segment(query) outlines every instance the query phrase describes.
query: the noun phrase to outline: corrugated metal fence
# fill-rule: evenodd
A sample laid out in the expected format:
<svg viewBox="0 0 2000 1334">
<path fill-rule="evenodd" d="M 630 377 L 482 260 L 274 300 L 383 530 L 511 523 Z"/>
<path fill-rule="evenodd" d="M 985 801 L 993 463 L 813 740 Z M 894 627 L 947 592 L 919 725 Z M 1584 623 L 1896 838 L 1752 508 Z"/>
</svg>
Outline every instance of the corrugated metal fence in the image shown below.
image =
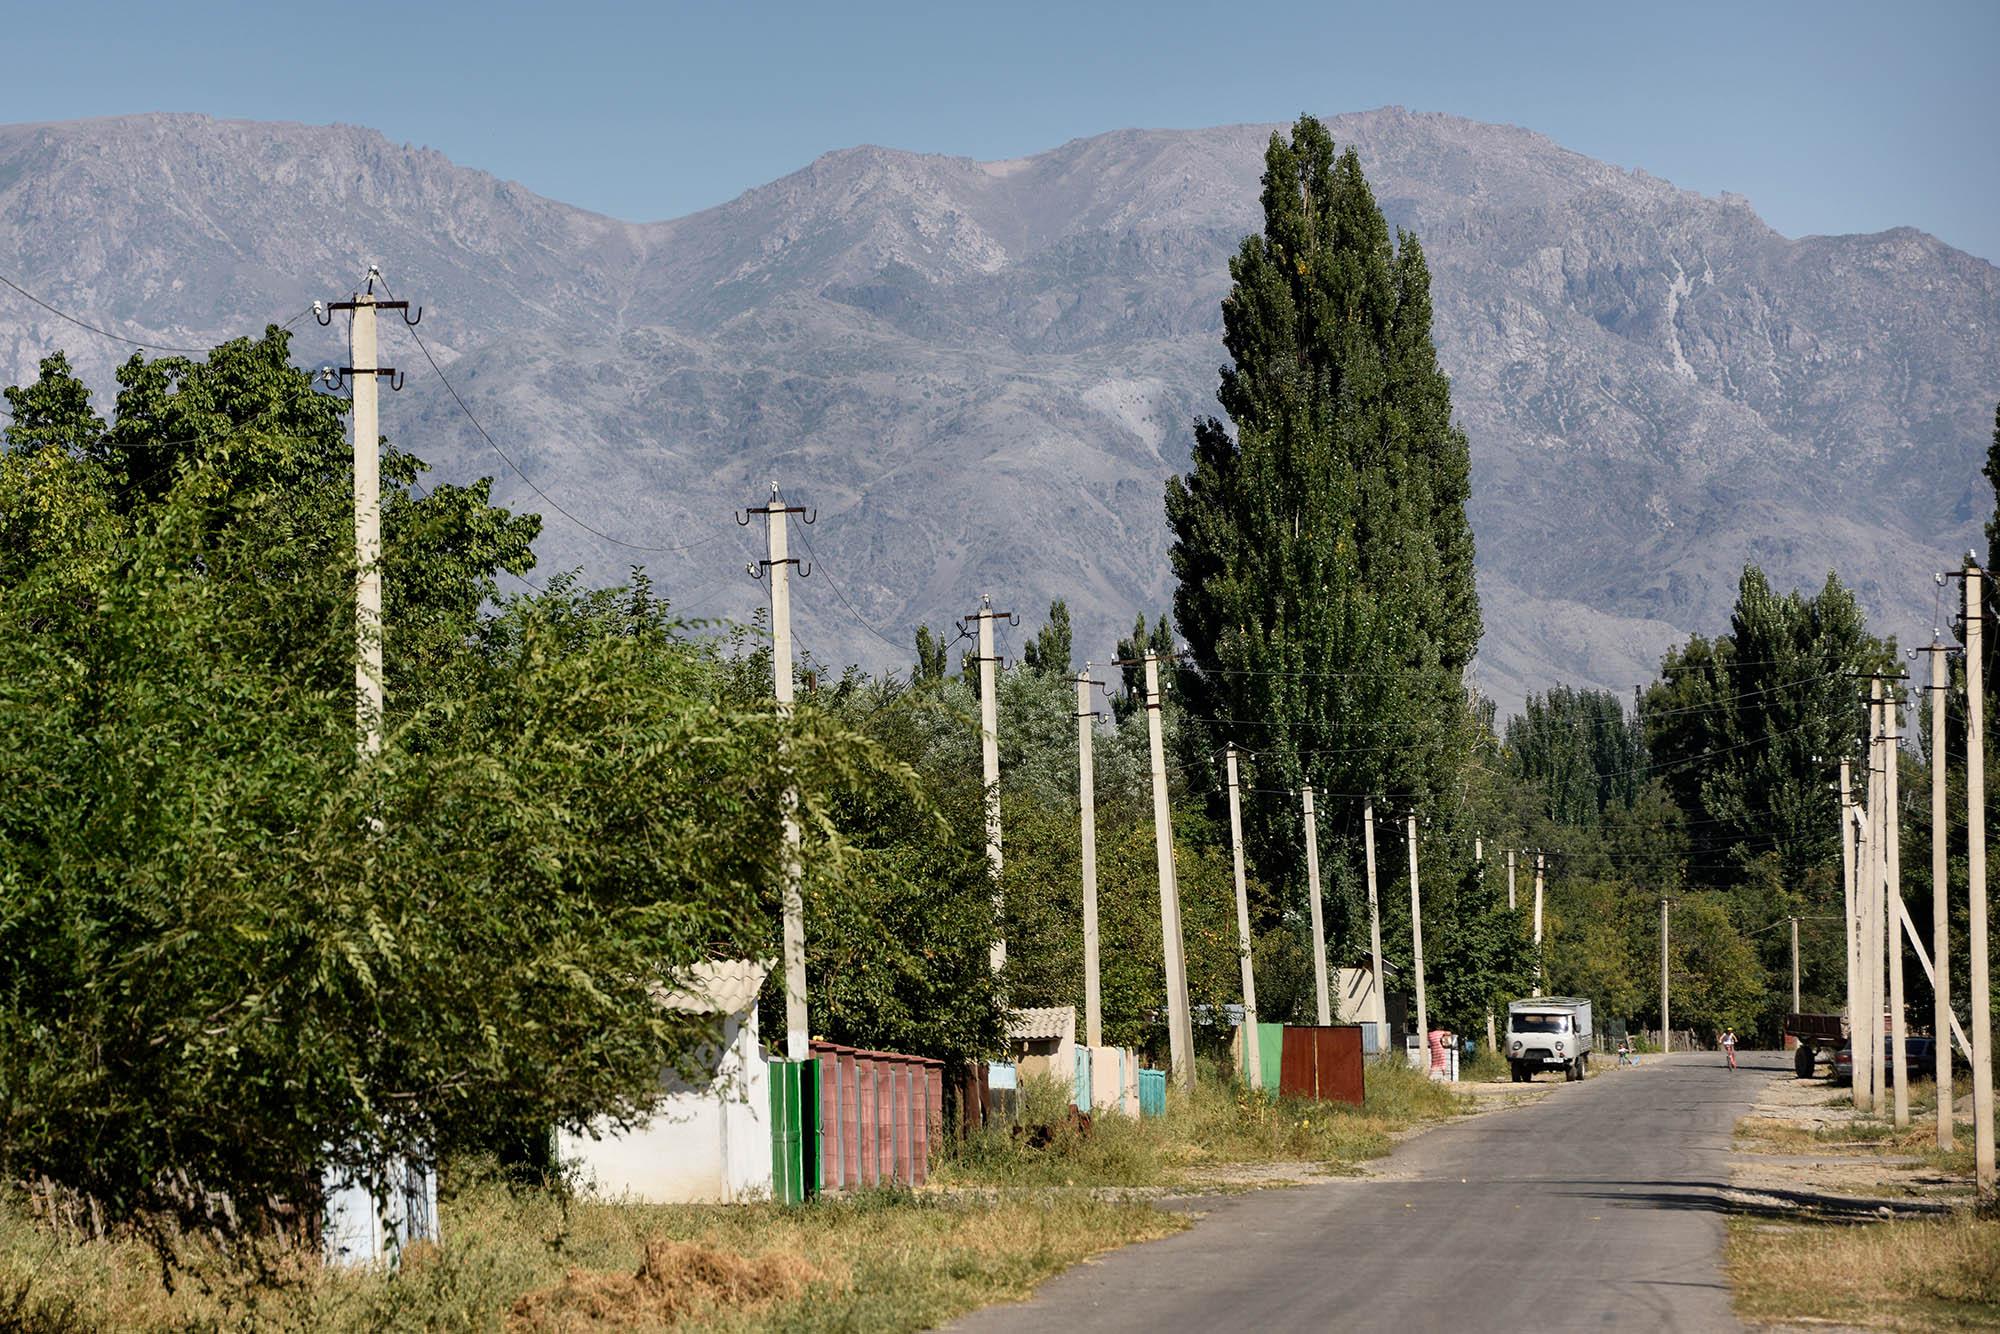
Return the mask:
<svg viewBox="0 0 2000 1334">
<path fill-rule="evenodd" d="M 853 1189 L 889 1184 L 920 1186 L 927 1180 L 930 1155 L 943 1136 L 943 1063 L 934 1059 L 813 1042 L 810 1048 L 820 1063 L 820 1122 L 824 1145 L 820 1180 L 826 1189 Z"/>
</svg>

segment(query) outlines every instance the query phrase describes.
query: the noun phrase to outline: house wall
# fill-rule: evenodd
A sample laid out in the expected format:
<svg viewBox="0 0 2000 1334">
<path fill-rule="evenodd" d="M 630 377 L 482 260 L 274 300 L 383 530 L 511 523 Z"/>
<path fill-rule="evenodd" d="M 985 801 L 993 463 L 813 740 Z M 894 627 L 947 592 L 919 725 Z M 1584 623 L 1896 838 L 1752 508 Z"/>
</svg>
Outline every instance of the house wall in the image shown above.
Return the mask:
<svg viewBox="0 0 2000 1334">
<path fill-rule="evenodd" d="M 708 1067 L 713 1079 L 706 1085 L 691 1085 L 672 1073 L 662 1078 L 662 1092 L 648 1121 L 630 1130 L 614 1133 L 602 1121 L 592 1127 L 597 1136 L 561 1133 L 557 1152 L 563 1165 L 576 1171 L 583 1187 L 605 1198 L 626 1198 L 651 1203 L 732 1202 L 769 1196 L 772 1178 L 769 1069 L 758 1044 L 755 1007 L 725 1019 L 721 1042 Z"/>
</svg>

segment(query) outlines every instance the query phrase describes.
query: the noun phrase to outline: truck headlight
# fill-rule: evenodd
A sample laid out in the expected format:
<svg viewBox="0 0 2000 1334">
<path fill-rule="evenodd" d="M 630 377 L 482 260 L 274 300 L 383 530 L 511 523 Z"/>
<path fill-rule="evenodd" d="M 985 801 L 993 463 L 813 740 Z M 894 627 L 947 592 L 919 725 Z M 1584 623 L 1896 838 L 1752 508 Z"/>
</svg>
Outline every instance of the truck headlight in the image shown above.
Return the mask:
<svg viewBox="0 0 2000 1334">
<path fill-rule="evenodd" d="M 1512 1044 L 1512 1050 L 1513 1054 L 1518 1055 L 1523 1051 L 1523 1043 L 1519 1040 L 1515 1040 Z"/>
<path fill-rule="evenodd" d="M 1555 1051 L 1557 1055 L 1562 1055 L 1564 1051 L 1564 1045 L 1562 1041 L 1558 1040 L 1555 1044 Z"/>
</svg>

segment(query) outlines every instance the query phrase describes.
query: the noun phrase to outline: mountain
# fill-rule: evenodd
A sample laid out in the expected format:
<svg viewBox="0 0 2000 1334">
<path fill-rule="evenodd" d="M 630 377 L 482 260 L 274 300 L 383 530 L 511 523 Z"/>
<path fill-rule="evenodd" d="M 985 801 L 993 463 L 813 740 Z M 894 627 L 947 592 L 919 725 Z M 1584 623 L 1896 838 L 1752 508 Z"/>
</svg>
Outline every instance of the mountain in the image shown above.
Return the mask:
<svg viewBox="0 0 2000 1334">
<path fill-rule="evenodd" d="M 576 209 L 364 129 L 149 116 L 0 128 L 0 270 L 57 305 L 133 337 L 196 347 L 350 293 L 370 261 L 426 314 L 419 329 L 480 421 L 540 494 L 490 451 L 398 325 L 385 325 L 384 357 L 409 372 L 406 391 L 384 402 L 385 430 L 454 479 L 494 472 L 502 499 L 546 513 L 542 566 L 612 579 L 639 563 L 691 614 L 747 616 L 763 595 L 742 571 L 762 540 L 731 517 L 777 481 L 818 513 L 802 554 L 816 567 L 795 595 L 800 641 L 822 660 L 906 668 L 914 625 L 967 614 L 985 591 L 1032 626 L 1056 595 L 1077 613 L 1079 654 L 1103 660 L 1135 614 L 1169 605 L 1161 481 L 1185 464 L 1193 416 L 1213 412 L 1227 256 L 1253 225 L 1266 126 L 1108 133 L 1004 163 L 855 147 L 689 218 L 634 225 Z M 1477 681 L 1504 709 L 1556 680 L 1630 691 L 1678 638 L 1723 627 L 1743 562 L 1757 560 L 1780 582 L 1816 586 L 1836 566 L 1885 628 L 1927 642 L 1936 594 L 1929 573 L 1974 543 L 1990 501 L 1978 474 L 2000 385 L 2000 269 L 1916 231 L 1786 239 L 1738 197 L 1709 198 L 1575 154 L 1527 130 L 1389 108 L 1331 119 L 1337 141 L 1356 146 L 1392 222 L 1420 234 L 1432 265 L 1438 343 L 1473 450 L 1475 526 L 1486 620 Z M 0 288 L 0 378 L 25 380 L 47 348 L 66 347 L 98 384 L 130 349 L 74 328 Z M 342 361 L 341 332 L 304 318 L 296 347 L 303 364 Z"/>
</svg>

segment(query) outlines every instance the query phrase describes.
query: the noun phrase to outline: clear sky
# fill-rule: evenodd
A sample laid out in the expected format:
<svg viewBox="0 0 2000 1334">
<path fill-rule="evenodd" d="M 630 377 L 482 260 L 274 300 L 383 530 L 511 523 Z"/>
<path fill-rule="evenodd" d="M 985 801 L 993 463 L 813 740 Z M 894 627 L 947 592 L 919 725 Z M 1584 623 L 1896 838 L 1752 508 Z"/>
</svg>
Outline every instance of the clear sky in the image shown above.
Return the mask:
<svg viewBox="0 0 2000 1334">
<path fill-rule="evenodd" d="M 1018 156 L 1109 129 L 1271 121 L 1393 104 L 1527 126 L 1579 151 L 1710 193 L 1738 191 L 1783 233 L 1864 231 L 1911 223 L 1986 258 L 2000 260 L 2000 0 L 1926 3 L 1671 0 L 1660 4 L 1379 3 L 1083 4 L 652 3 L 347 3 L 331 6 L 73 1 L 0 9 L 0 123 L 163 110 L 368 125 L 563 200 L 633 220 L 670 217 L 722 201 L 837 148 L 865 142 L 991 159 Z"/>
</svg>

